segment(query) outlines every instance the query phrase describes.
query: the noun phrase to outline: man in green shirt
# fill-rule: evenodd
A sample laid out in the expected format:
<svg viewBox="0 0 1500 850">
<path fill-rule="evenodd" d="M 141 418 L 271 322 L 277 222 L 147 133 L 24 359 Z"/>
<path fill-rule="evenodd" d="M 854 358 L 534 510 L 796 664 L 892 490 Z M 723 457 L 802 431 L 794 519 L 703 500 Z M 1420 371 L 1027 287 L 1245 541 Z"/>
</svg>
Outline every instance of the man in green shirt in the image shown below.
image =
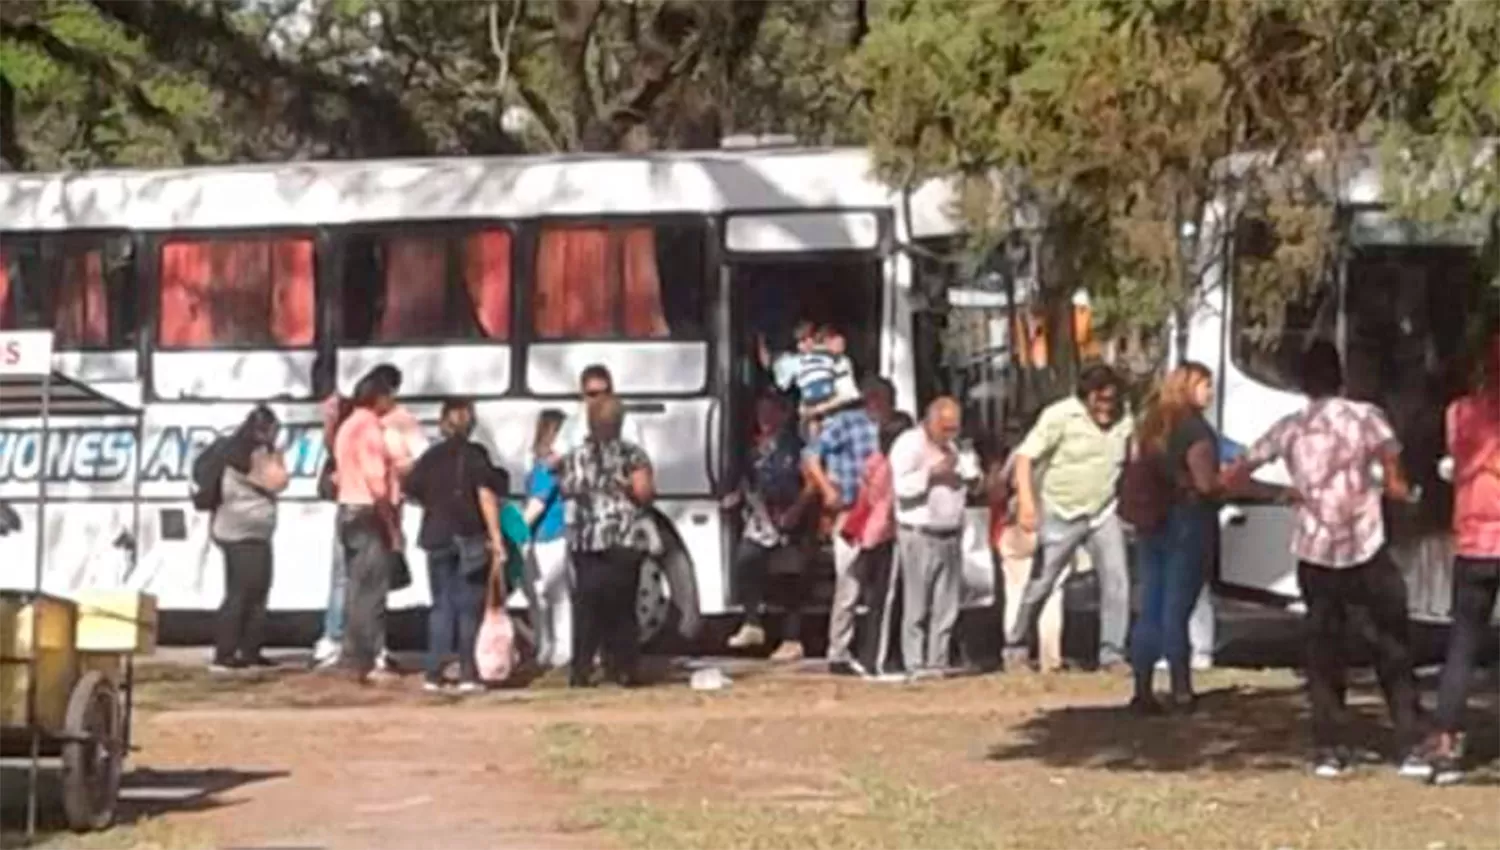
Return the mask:
<svg viewBox="0 0 1500 850">
<path fill-rule="evenodd" d="M 1027 584 L 1007 640 L 1006 667 L 1016 669 L 1027 662 L 1027 643 L 1040 611 L 1080 547 L 1086 547 L 1098 577 L 1100 592 L 1100 666 L 1111 667 L 1124 664 L 1129 618 L 1129 582 L 1124 533 L 1115 512 L 1117 487 L 1134 423 L 1123 410 L 1120 379 L 1107 365 L 1097 364 L 1086 367 L 1080 377 L 1077 394 L 1048 406 L 1016 451 L 1015 485 L 1018 505 L 1017 523 L 1025 531 L 1038 531 L 1038 569 Z M 1040 472 L 1040 504 L 1035 483 Z"/>
</svg>

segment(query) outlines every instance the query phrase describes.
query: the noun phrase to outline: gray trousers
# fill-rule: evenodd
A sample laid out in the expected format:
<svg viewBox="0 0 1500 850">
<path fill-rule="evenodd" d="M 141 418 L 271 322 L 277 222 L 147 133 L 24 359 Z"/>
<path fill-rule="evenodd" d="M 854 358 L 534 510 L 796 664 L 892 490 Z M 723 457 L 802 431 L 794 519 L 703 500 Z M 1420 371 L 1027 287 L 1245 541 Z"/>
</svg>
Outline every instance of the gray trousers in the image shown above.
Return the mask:
<svg viewBox="0 0 1500 850">
<path fill-rule="evenodd" d="M 1015 620 L 1007 637 L 1007 645 L 1023 648 L 1034 628 L 1042 607 L 1054 591 L 1061 576 L 1067 570 L 1079 548 L 1086 547 L 1098 578 L 1100 630 L 1099 664 L 1124 662 L 1130 612 L 1130 591 L 1125 539 L 1119 520 L 1111 510 L 1107 515 L 1062 519 L 1047 515 L 1043 515 L 1038 534 L 1038 568 L 1026 585 Z"/>
<path fill-rule="evenodd" d="M 848 516 L 846 511 L 837 517 L 833 529 L 833 552 L 835 572 L 835 587 L 829 615 L 829 633 L 827 660 L 831 663 L 851 661 L 851 646 L 855 631 L 856 609 L 859 602 L 862 586 L 859 575 L 854 568 L 861 550 L 844 540 L 840 532 Z"/>
<path fill-rule="evenodd" d="M 339 506 L 339 533 L 344 549 L 348 573 L 345 608 L 345 625 L 341 655 L 345 664 L 361 674 L 367 673 L 374 668 L 385 636 L 386 600 L 390 584 L 391 552 L 384 539 L 374 510 L 361 507 Z"/>
<path fill-rule="evenodd" d="M 923 670 L 942 670 L 949 667 L 953 633 L 959 616 L 962 575 L 961 531 L 932 532 L 908 526 L 899 526 L 897 533 L 897 562 L 901 572 L 903 591 L 902 636 L 902 653 L 908 673 Z"/>
</svg>

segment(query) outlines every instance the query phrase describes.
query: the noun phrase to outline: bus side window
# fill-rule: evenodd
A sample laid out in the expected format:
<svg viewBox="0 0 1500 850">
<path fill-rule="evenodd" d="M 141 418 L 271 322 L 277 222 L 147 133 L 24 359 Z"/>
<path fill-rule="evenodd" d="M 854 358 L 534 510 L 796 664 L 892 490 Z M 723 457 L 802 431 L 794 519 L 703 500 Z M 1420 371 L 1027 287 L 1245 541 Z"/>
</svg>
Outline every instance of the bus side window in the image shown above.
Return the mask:
<svg viewBox="0 0 1500 850">
<path fill-rule="evenodd" d="M 701 224 L 667 223 L 618 225 L 548 225 L 541 229 L 537 254 L 535 295 L 532 319 L 536 335 L 540 340 L 677 339 L 702 339 L 705 335 L 704 248 L 707 230 Z"/>
<path fill-rule="evenodd" d="M 468 340 L 506 341 L 510 326 L 512 263 L 512 236 L 504 228 L 484 228 L 466 232 L 435 232 L 421 235 L 365 233 L 354 234 L 345 239 L 340 340 L 347 344 L 437 343 Z"/>
<path fill-rule="evenodd" d="M 304 348 L 314 342 L 314 249 L 311 237 L 274 237 L 170 239 L 161 244 L 160 259 L 158 344 L 167 349 L 203 349 L 223 346 Z"/>
<path fill-rule="evenodd" d="M 9 237 L 0 249 L 0 330 L 23 329 L 53 329 L 58 349 L 80 351 L 130 347 L 134 343 L 137 323 L 136 293 L 132 242 L 126 237 L 51 235 L 43 237 Z"/>
</svg>

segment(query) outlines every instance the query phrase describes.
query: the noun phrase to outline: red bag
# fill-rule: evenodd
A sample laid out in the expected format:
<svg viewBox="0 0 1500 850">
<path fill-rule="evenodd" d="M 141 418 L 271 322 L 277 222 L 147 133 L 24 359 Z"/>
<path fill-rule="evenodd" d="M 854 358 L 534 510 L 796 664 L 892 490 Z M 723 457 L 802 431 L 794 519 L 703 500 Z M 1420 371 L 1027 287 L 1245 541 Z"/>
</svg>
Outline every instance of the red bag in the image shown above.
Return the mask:
<svg viewBox="0 0 1500 850">
<path fill-rule="evenodd" d="M 1173 478 L 1167 472 L 1165 459 L 1160 452 L 1141 452 L 1133 440 L 1127 449 L 1126 462 L 1119 482 L 1118 503 L 1118 515 L 1139 534 L 1149 534 L 1159 529 L 1165 524 L 1175 493 Z"/>
<path fill-rule="evenodd" d="M 868 521 L 872 510 L 870 502 L 862 488 L 848 513 L 840 530 L 840 535 L 844 540 L 852 545 L 857 545 L 862 540 L 864 528 Z"/>
<path fill-rule="evenodd" d="M 500 683 L 508 679 L 515 668 L 518 658 L 514 626 L 505 609 L 505 601 L 499 587 L 499 571 L 492 568 L 486 592 L 485 611 L 476 640 L 475 653 L 476 666 L 481 680 L 488 683 Z"/>
</svg>

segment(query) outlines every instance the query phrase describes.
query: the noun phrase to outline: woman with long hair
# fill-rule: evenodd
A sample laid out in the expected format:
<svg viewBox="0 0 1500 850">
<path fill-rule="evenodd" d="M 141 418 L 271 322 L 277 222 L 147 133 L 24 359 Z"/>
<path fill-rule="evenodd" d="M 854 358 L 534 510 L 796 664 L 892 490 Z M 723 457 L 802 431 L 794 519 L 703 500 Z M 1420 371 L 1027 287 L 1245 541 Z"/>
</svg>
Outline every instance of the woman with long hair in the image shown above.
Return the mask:
<svg viewBox="0 0 1500 850">
<path fill-rule="evenodd" d="M 1462 781 L 1460 740 L 1463 716 L 1474 661 L 1500 590 L 1500 330 L 1490 334 L 1470 391 L 1450 404 L 1446 412 L 1446 430 L 1455 498 L 1453 524 L 1455 548 L 1450 629 L 1446 660 L 1440 682 L 1435 734 L 1429 743 L 1434 783 L 1446 785 Z"/>
<path fill-rule="evenodd" d="M 260 405 L 254 408 L 229 439 L 221 481 L 221 499 L 211 518 L 211 536 L 223 553 L 226 573 L 225 594 L 218 615 L 218 631 L 212 667 L 216 670 L 273 666 L 261 653 L 262 636 L 273 572 L 272 540 L 276 525 L 277 499 L 290 480 L 284 461 L 275 444 L 280 422 L 268 407 Z"/>
<path fill-rule="evenodd" d="M 572 630 L 571 609 L 572 581 L 566 536 L 566 512 L 555 471 L 558 439 L 566 419 L 565 414 L 558 409 L 545 409 L 538 415 L 531 450 L 533 461 L 526 480 L 525 522 L 531 530 L 529 556 L 531 590 L 527 598 L 533 606 L 533 626 L 536 632 L 538 665 L 548 668 L 564 667 L 570 664 L 572 656 Z"/>
<path fill-rule="evenodd" d="M 1138 529 L 1138 566 L 1142 585 L 1141 608 L 1130 643 L 1135 685 L 1131 708 L 1150 715 L 1164 710 L 1153 693 L 1154 667 L 1164 655 L 1169 665 L 1173 709 L 1190 711 L 1194 700 L 1191 681 L 1189 619 L 1202 587 L 1215 515 L 1214 499 L 1220 489 L 1217 437 L 1202 415 L 1213 398 L 1213 374 L 1203 364 L 1188 362 L 1174 369 L 1161 383 L 1135 436 L 1134 462 L 1152 464 L 1161 486 L 1154 496 L 1161 500 L 1162 520 L 1150 529 Z"/>
</svg>

